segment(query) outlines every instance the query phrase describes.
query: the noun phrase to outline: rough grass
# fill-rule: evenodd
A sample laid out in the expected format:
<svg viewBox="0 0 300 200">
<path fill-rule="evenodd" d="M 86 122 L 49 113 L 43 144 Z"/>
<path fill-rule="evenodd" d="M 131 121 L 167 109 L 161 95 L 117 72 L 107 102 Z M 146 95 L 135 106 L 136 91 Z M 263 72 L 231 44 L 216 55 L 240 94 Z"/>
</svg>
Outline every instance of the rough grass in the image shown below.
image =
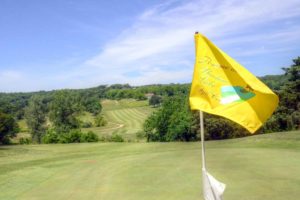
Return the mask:
<svg viewBox="0 0 300 200">
<path fill-rule="evenodd" d="M 91 131 L 95 132 L 98 136 L 103 137 L 111 136 L 113 134 L 119 134 L 128 141 L 136 141 L 136 133 L 142 130 L 142 126 L 145 120 L 155 109 L 148 106 L 148 101 L 138 101 L 131 99 L 126 99 L 122 100 L 106 100 L 102 101 L 103 111 L 104 116 L 108 123 L 105 127 L 95 127 L 82 129 L 85 131 Z"/>
<path fill-rule="evenodd" d="M 127 108 L 143 107 L 148 106 L 148 100 L 138 101 L 134 99 L 128 99 L 114 100 L 110 100 L 106 99 L 108 100 L 103 100 L 101 103 L 103 107 L 103 111 L 113 110 Z"/>
<path fill-rule="evenodd" d="M 0 147 L 0 199 L 10 200 L 14 199 L 21 200 L 37 199 L 42 200 L 87 200 L 101 199 L 106 200 L 186 200 L 202 199 L 201 172 L 201 147 L 199 142 L 192 143 L 120 143 L 68 144 L 46 145 L 32 145 L 4 146 Z M 221 181 L 228 185 L 223 199 L 234 200 L 266 200 L 299 199 L 300 193 L 300 132 L 277 133 L 260 135 L 239 139 L 206 142 L 207 165 L 208 171 Z"/>
</svg>

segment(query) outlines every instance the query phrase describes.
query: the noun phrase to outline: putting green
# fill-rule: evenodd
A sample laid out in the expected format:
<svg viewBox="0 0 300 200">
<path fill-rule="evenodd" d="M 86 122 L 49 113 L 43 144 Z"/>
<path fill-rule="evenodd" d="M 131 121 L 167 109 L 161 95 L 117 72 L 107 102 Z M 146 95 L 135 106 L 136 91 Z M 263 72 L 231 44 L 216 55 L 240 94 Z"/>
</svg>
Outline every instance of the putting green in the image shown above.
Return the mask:
<svg viewBox="0 0 300 200">
<path fill-rule="evenodd" d="M 0 146 L 0 199 L 9 200 L 13 199 L 22 200 L 53 200 L 103 199 L 112 200 L 191 200 L 202 199 L 201 182 L 201 147 L 199 142 L 192 143 L 105 143 L 83 144 L 70 144 L 14 146 Z M 299 199 L 300 195 L 300 132 L 278 133 L 254 136 L 240 139 L 207 142 L 207 167 L 209 172 L 218 179 L 227 184 L 224 199 L 233 200 L 268 200 Z"/>
</svg>

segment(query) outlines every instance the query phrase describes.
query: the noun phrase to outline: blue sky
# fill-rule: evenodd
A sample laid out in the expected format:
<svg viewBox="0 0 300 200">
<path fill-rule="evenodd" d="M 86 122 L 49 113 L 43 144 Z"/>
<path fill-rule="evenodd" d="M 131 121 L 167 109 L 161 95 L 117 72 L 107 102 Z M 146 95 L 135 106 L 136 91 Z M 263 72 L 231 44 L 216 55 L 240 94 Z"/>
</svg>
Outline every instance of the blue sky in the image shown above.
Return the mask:
<svg viewBox="0 0 300 200">
<path fill-rule="evenodd" d="M 0 92 L 8 92 L 46 90 L 65 88 L 83 88 L 96 86 L 101 84 L 128 83 L 134 85 L 141 85 L 155 83 L 177 83 L 190 82 L 192 77 L 194 58 L 194 32 L 197 30 L 205 35 L 228 54 L 257 76 L 282 73 L 281 68 L 291 65 L 292 59 L 300 55 L 300 0 L 254 0 L 250 1 L 232 0 L 217 1 L 193 0 L 176 1 L 146 0 L 114 0 L 106 1 L 102 0 L 88 1 L 71 0 L 67 1 L 53 0 L 49 1 L 29 0 L 0 0 Z"/>
</svg>

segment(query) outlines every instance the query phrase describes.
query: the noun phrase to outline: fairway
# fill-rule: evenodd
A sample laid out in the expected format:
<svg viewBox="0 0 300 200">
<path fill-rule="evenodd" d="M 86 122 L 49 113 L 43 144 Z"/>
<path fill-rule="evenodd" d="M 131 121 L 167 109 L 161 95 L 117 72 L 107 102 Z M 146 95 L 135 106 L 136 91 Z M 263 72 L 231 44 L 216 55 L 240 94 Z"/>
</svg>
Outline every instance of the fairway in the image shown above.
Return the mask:
<svg viewBox="0 0 300 200">
<path fill-rule="evenodd" d="M 119 101 L 115 100 L 105 100 L 101 102 L 103 109 L 103 113 L 105 118 L 108 122 L 107 126 L 102 127 L 84 128 L 81 130 L 88 131 L 92 131 L 96 133 L 99 137 L 106 136 L 110 136 L 113 134 L 118 134 L 122 136 L 125 140 L 130 141 L 136 141 L 136 132 L 142 131 L 142 127 L 145 120 L 155 109 L 148 106 L 148 101 L 139 101 L 132 99 L 124 99 Z M 91 117 L 87 115 L 86 118 L 88 119 Z"/>
<path fill-rule="evenodd" d="M 91 200 L 95 199 L 114 200 L 191 200 L 202 199 L 201 172 L 201 147 L 199 142 L 192 143 L 104 143 L 82 144 L 33 145 L 0 146 L 0 199 L 11 200 L 53 200 L 80 200 Z M 238 139 L 207 142 L 207 167 L 210 173 L 228 185 L 223 199 L 234 200 L 265 200 L 300 199 L 300 131 L 297 132 L 277 133 L 261 135 Z"/>
</svg>

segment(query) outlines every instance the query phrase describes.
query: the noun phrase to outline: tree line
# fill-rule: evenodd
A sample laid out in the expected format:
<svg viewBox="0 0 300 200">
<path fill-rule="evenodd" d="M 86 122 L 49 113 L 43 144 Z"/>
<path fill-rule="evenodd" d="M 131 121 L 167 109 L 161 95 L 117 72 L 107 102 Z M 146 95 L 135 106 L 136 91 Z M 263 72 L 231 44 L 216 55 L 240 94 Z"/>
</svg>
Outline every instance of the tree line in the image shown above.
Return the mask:
<svg viewBox="0 0 300 200">
<path fill-rule="evenodd" d="M 84 112 L 88 112 L 94 115 L 95 121 L 95 126 L 104 126 L 107 122 L 101 113 L 102 107 L 100 99 L 111 99 L 115 100 L 132 98 L 138 100 L 147 100 L 146 93 L 155 93 L 162 96 L 178 94 L 183 91 L 187 91 L 188 84 L 150 85 L 138 87 L 133 87 L 127 84 L 116 84 L 108 86 L 104 85 L 93 88 L 73 90 L 69 90 L 43 91 L 27 93 L 0 93 L 0 143 L 5 144 L 9 142 L 9 138 L 14 137 L 20 130 L 17 123 L 18 120 L 25 120 L 29 129 L 33 142 L 42 143 L 54 143 L 59 142 L 63 143 L 70 142 L 80 142 L 89 141 L 92 139 L 84 139 L 86 136 L 79 129 L 86 128 L 93 126 L 88 122 L 83 122 L 79 120 L 79 115 Z M 29 143 L 30 140 L 21 138 L 21 143 Z M 95 134 L 90 132 L 89 136 L 96 138 L 93 140 L 98 140 Z M 109 140 L 116 141 L 120 141 L 120 138 L 109 138 Z"/>
<path fill-rule="evenodd" d="M 158 84 L 135 87 L 128 84 L 115 84 L 113 85 L 102 85 L 94 88 L 71 90 L 43 91 L 27 93 L 0 93 L 0 143 L 7 143 L 10 137 L 14 137 L 19 130 L 16 120 L 25 119 L 33 140 L 39 143 L 43 142 L 47 143 L 58 142 L 80 142 L 97 140 L 97 136 L 93 133 L 85 134 L 80 131 L 81 127 L 90 126 L 78 120 L 78 115 L 85 111 L 91 113 L 95 116 L 95 123 L 99 126 L 105 125 L 105 120 L 101 114 L 102 107 L 100 101 L 102 99 L 122 99 L 133 98 L 139 100 L 144 100 L 149 97 L 149 104 L 158 108 L 144 123 L 144 135 L 148 141 L 191 141 L 199 139 L 199 131 L 198 114 L 189 110 L 188 99 L 190 84 Z M 293 64 L 287 68 L 283 68 L 285 74 L 281 75 L 270 75 L 259 78 L 264 82 L 277 94 L 279 95 L 280 101 L 278 108 L 272 116 L 258 132 L 261 133 L 299 129 L 300 119 L 300 74 L 299 76 L 300 57 L 293 60 Z M 249 133 L 237 124 L 223 118 L 207 114 L 205 114 L 206 139 L 221 139 L 245 136 Z"/>
</svg>

